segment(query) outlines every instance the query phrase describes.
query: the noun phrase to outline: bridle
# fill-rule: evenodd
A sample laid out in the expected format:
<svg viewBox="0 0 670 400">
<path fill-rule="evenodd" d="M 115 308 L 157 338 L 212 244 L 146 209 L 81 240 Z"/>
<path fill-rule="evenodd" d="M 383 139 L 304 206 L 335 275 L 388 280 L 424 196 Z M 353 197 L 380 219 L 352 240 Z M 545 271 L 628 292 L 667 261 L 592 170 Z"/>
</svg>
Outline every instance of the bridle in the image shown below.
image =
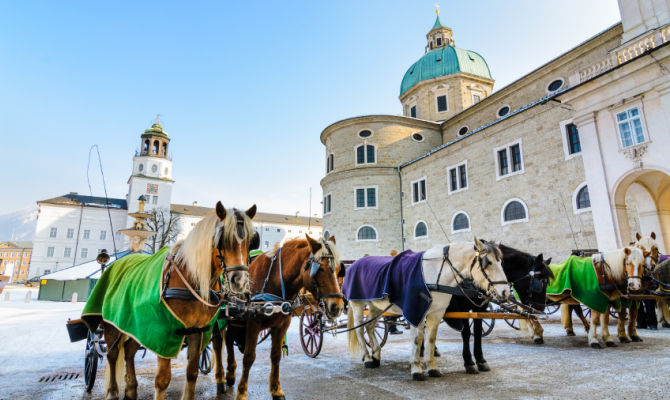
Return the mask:
<svg viewBox="0 0 670 400">
<path fill-rule="evenodd" d="M 605 256 L 603 252 L 599 253 L 601 266 L 601 276 L 602 282 L 601 289 L 610 290 L 605 286 L 609 286 L 606 283 L 607 276 L 605 270 L 606 269 L 608 270 L 610 275 L 613 276 L 612 267 L 606 262 Z M 629 277 L 626 270 L 626 265 L 630 263 L 627 255 L 624 255 L 623 259 L 622 264 L 624 275 L 624 280 L 631 278 L 635 279 L 636 278 L 641 280 L 643 278 L 639 276 L 633 276 Z M 620 292 L 627 291 L 627 286 L 621 285 L 617 285 L 613 277 L 611 277 L 613 287 Z"/>
<path fill-rule="evenodd" d="M 548 276 L 543 276 L 543 272 L 536 272 L 535 258 L 529 255 L 528 259 L 531 266 L 531 270 L 526 274 L 510 283 L 514 285 L 518 282 L 525 279 L 530 279 L 529 286 L 531 293 L 537 294 L 541 294 L 546 293 L 546 286 L 549 282 Z"/>
<path fill-rule="evenodd" d="M 225 277 L 226 285 L 230 292 L 232 292 L 229 279 L 227 274 L 229 273 L 241 271 L 244 272 L 248 272 L 249 270 L 248 264 L 250 263 L 250 257 L 247 251 L 247 265 L 239 265 L 227 266 L 223 254 L 224 243 L 223 245 L 224 235 L 223 228 L 220 229 L 213 238 L 213 244 L 216 240 L 216 235 L 219 234 L 219 238 L 218 242 L 215 246 L 218 253 L 216 256 L 220 261 L 223 271 L 223 276 Z M 244 220 L 236 220 L 238 231 L 243 231 L 244 225 Z M 219 279 L 217 276 L 213 279 Z"/>
<path fill-rule="evenodd" d="M 319 270 L 320 270 L 323 259 L 327 259 L 331 270 L 335 275 L 336 271 L 335 258 L 326 240 L 322 240 L 322 243 L 326 251 L 321 251 L 317 259 L 314 254 L 311 254 L 309 258 L 306 262 L 303 271 L 310 269 L 310 278 L 314 279 Z M 316 292 L 317 290 L 316 297 L 320 305 L 324 305 L 322 300 L 330 298 L 339 298 L 344 299 L 344 295 L 341 293 L 322 293 L 319 286 L 315 281 Z"/>
</svg>

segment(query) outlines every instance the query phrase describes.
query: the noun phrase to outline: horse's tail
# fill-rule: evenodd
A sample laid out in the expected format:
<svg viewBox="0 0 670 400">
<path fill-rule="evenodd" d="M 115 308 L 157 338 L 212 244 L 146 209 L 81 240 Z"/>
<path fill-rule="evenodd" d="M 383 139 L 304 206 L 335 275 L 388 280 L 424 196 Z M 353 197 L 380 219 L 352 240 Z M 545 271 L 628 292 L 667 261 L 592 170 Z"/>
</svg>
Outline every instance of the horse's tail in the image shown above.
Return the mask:
<svg viewBox="0 0 670 400">
<path fill-rule="evenodd" d="M 125 381 L 126 368 L 125 367 L 125 352 L 124 348 L 126 339 L 128 338 L 119 332 L 121 336 L 118 340 L 116 344 L 118 350 L 117 357 L 114 367 L 116 381 L 118 386 L 119 382 Z M 107 393 L 109 388 L 111 375 L 112 366 L 108 366 L 110 367 L 105 369 L 105 384 L 106 386 L 105 393 Z"/>
<path fill-rule="evenodd" d="M 357 334 L 356 329 L 352 329 L 354 326 L 354 308 L 350 301 L 350 307 L 348 319 L 347 323 L 348 335 L 348 348 L 351 355 L 357 355 L 360 351 L 360 346 Z"/>
</svg>

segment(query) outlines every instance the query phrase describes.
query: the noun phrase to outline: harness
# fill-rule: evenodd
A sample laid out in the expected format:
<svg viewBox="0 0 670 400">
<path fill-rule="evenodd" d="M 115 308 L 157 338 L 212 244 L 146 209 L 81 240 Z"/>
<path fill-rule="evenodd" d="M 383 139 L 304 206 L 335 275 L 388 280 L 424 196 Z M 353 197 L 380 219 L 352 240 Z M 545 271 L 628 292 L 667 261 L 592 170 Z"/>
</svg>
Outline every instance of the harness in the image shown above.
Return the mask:
<svg viewBox="0 0 670 400">
<path fill-rule="evenodd" d="M 541 294 L 545 292 L 544 287 L 547 282 L 548 284 L 548 278 L 538 278 L 543 274 L 536 271 L 535 260 L 532 256 L 528 255 L 528 261 L 531 266 L 531 270 L 526 274 L 510 283 L 511 285 L 515 285 L 519 281 L 529 278 L 530 280 L 529 286 L 531 292 L 537 294 Z"/>
<path fill-rule="evenodd" d="M 613 283 L 607 284 L 607 276 L 605 272 L 605 268 L 607 268 L 612 276 L 612 269 L 605 259 L 603 251 L 600 253 L 601 263 L 601 268 L 600 268 L 602 284 L 599 285 L 602 291 L 612 291 L 616 290 L 623 294 L 627 289 L 625 284 L 618 285 L 612 280 Z M 623 264 L 624 274 L 626 274 L 625 269 L 626 257 L 624 257 Z"/>
</svg>

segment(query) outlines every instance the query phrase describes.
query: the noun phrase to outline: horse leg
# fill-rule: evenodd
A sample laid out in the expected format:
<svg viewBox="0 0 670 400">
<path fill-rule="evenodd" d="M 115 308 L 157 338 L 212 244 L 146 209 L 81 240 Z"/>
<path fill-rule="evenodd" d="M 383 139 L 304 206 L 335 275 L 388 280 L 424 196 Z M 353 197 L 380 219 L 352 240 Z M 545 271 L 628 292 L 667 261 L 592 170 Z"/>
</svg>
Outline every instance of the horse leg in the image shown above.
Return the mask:
<svg viewBox="0 0 670 400">
<path fill-rule="evenodd" d="M 535 344 L 542 344 L 544 343 L 543 338 L 543 333 L 544 331 L 539 321 L 533 320 L 529 320 L 530 326 L 532 327 L 533 333 L 533 339 Z M 523 321 L 525 320 L 521 320 L 519 321 Z"/>
<path fill-rule="evenodd" d="M 271 370 L 269 382 L 269 389 L 272 396 L 273 400 L 286 400 L 280 383 L 279 370 L 282 353 L 282 347 L 285 336 L 291 321 L 291 317 L 285 317 L 280 326 L 273 327 L 271 331 L 272 339 L 270 356 L 271 362 Z"/>
<path fill-rule="evenodd" d="M 227 327 L 226 331 L 222 332 L 223 340 L 225 342 L 227 354 L 226 382 L 226 386 L 233 387 L 236 379 L 236 371 L 237 365 L 235 357 L 234 339 L 232 333 L 230 336 L 227 331 Z"/>
<path fill-rule="evenodd" d="M 622 307 L 621 311 L 619 312 L 619 316 L 617 324 L 617 334 L 618 338 L 621 343 L 628 343 L 632 341 L 629 338 L 626 333 L 626 327 L 627 307 Z M 632 317 L 632 307 L 631 312 L 630 320 L 635 321 Z"/>
<path fill-rule="evenodd" d="M 426 324 L 427 335 L 428 342 L 426 347 L 428 360 L 427 362 L 428 376 L 433 377 L 441 377 L 442 373 L 440 372 L 435 359 L 435 353 L 436 339 L 438 327 L 441 320 L 444 315 L 443 309 L 438 311 L 427 315 Z"/>
<path fill-rule="evenodd" d="M 226 385 L 224 381 L 225 377 L 222 358 L 223 356 L 223 342 L 222 331 L 219 331 L 215 323 L 215 328 L 212 337 L 212 346 L 215 362 L 215 380 L 217 387 L 217 395 L 226 393 L 227 389 Z"/>
<path fill-rule="evenodd" d="M 139 349 L 140 346 L 138 342 L 132 339 L 127 339 L 124 345 L 126 373 L 125 379 L 126 383 L 124 400 L 137 400 L 137 388 L 138 384 L 136 376 L 134 361 L 135 355 Z"/>
<path fill-rule="evenodd" d="M 111 344 L 107 354 L 108 367 L 106 371 L 106 400 L 117 400 L 119 397 L 119 388 L 117 378 L 122 372 L 119 364 L 123 358 L 123 354 L 120 354 L 122 351 L 124 340 L 123 334 L 110 324 L 103 324 L 105 340 Z"/>
<path fill-rule="evenodd" d="M 581 307 L 581 305 L 573 305 L 572 307 L 576 314 L 582 322 L 585 330 L 587 332 L 589 332 L 590 326 L 590 324 L 587 318 L 585 317 Z"/>
<path fill-rule="evenodd" d="M 602 348 L 597 338 L 597 334 L 598 326 L 600 323 L 600 313 L 594 310 L 591 310 L 591 328 L 588 333 L 588 342 L 591 347 L 597 349 Z"/>
<path fill-rule="evenodd" d="M 630 338 L 633 342 L 640 342 L 643 340 L 639 336 L 637 332 L 636 322 L 638 315 L 638 309 L 636 301 L 632 301 L 629 313 L 628 329 L 628 333 Z M 618 318 L 621 319 L 621 316 Z"/>
<path fill-rule="evenodd" d="M 365 330 L 368 335 L 370 346 L 370 352 L 372 360 L 365 362 L 365 366 L 369 368 L 376 368 L 380 366 L 381 352 L 381 347 L 379 342 L 376 337 L 376 322 L 379 318 L 375 319 L 377 320 L 371 322 L 364 326 Z M 369 316 L 377 316 L 381 314 L 382 310 L 378 309 L 371 304 L 369 308 Z"/>
<path fill-rule="evenodd" d="M 472 358 L 472 355 L 470 349 L 470 339 L 471 333 L 469 324 L 469 320 L 463 320 L 463 327 L 461 331 L 461 335 L 463 344 L 462 354 L 464 361 L 464 366 L 467 374 L 478 374 L 479 372 L 475 367 L 475 363 Z"/>
<path fill-rule="evenodd" d="M 483 329 L 482 325 L 483 323 L 482 319 L 473 319 L 474 333 L 474 354 L 477 365 L 478 370 L 483 372 L 490 371 L 490 368 L 488 364 L 483 355 L 482 344 L 482 339 Z"/>
<path fill-rule="evenodd" d="M 609 307 L 608 305 L 606 312 L 601 315 L 601 336 L 603 341 L 607 347 L 615 347 L 617 346 L 610 335 L 608 326 L 609 322 Z"/>
<path fill-rule="evenodd" d="M 425 321 L 421 321 L 417 327 L 412 327 L 410 330 L 411 344 L 410 359 L 410 363 L 411 373 L 413 380 L 418 381 L 423 381 L 426 379 L 422 369 L 421 363 L 420 350 L 423 340 L 423 336 Z"/>
<path fill-rule="evenodd" d="M 566 332 L 567 336 L 575 336 L 573 328 L 572 320 L 571 315 L 571 306 L 567 304 L 563 303 L 560 305 L 561 315 L 561 319 L 563 327 Z"/>
<path fill-rule="evenodd" d="M 661 326 L 666 328 L 670 328 L 670 310 L 668 301 L 664 299 L 660 299 L 662 300 L 658 300 L 657 305 L 656 313 L 657 319 L 658 324 L 661 324 Z"/>
<path fill-rule="evenodd" d="M 364 310 L 365 304 L 357 303 L 354 305 L 351 303 L 349 304 L 352 305 L 351 310 L 353 313 L 353 326 L 361 326 L 354 330 L 358 345 L 359 349 L 362 353 L 362 360 L 366 368 L 375 368 L 374 363 L 365 343 L 364 331 L 365 327 L 360 325 L 364 322 Z"/>
<path fill-rule="evenodd" d="M 243 359 L 243 370 L 242 375 L 238 384 L 236 400 L 247 400 L 248 379 L 250 370 L 255 360 L 256 356 L 255 350 L 257 345 L 258 336 L 261 329 L 260 324 L 252 319 L 248 321 L 246 329 L 245 348 Z M 273 335 L 273 342 L 275 340 Z"/>
<path fill-rule="evenodd" d="M 186 381 L 182 396 L 182 400 L 193 400 L 195 397 L 195 388 L 198 375 L 198 364 L 201 352 L 202 333 L 196 333 L 194 334 L 188 335 L 186 339 L 188 344 L 187 351 Z"/>
<path fill-rule="evenodd" d="M 163 400 L 165 397 L 165 393 L 170 382 L 171 378 L 171 359 L 157 357 L 158 364 L 158 368 L 155 379 L 155 393 L 154 400 Z"/>
</svg>

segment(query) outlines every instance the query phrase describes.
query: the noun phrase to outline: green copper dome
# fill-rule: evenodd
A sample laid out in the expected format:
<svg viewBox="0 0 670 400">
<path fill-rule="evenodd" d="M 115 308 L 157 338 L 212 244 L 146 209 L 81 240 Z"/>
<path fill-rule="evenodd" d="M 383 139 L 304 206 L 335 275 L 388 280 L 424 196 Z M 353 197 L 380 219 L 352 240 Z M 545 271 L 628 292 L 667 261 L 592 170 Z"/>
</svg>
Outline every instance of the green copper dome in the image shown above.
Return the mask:
<svg viewBox="0 0 670 400">
<path fill-rule="evenodd" d="M 438 77 L 461 72 L 477 76 L 488 79 L 492 79 L 488 65 L 482 56 L 475 52 L 468 50 L 459 49 L 451 46 L 445 46 L 428 52 L 409 68 L 402 79 L 400 90 L 401 96 L 416 84 L 423 81 Z"/>
<path fill-rule="evenodd" d="M 162 127 L 159 123 L 154 123 L 151 128 L 145 130 L 143 134 L 149 134 L 167 136 L 167 132 L 164 131 Z"/>
</svg>

